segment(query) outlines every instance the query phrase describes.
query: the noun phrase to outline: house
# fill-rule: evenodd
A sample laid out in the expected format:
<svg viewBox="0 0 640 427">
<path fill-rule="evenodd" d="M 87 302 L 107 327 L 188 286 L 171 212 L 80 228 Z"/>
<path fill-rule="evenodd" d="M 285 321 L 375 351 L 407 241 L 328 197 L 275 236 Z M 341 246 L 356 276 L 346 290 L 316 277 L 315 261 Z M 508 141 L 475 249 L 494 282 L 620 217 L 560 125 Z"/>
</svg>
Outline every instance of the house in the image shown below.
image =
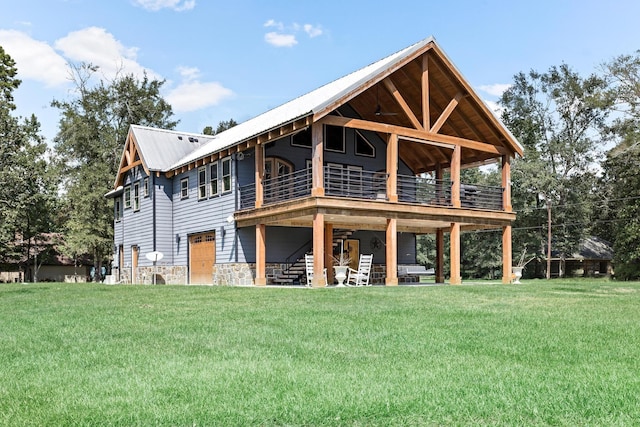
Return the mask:
<svg viewBox="0 0 640 427">
<path fill-rule="evenodd" d="M 595 236 L 591 236 L 582 240 L 577 251 L 569 256 L 565 257 L 561 257 L 556 253 L 552 253 L 551 263 L 551 277 L 609 277 L 613 275 L 613 249 L 610 243 Z M 546 270 L 546 259 L 540 264 L 541 269 Z M 541 276 L 545 275 L 543 270 Z"/>
<path fill-rule="evenodd" d="M 416 263 L 416 235 L 432 233 L 436 236 L 436 281 L 444 282 L 444 235 L 449 234 L 450 284 L 460 284 L 460 234 L 462 230 L 499 228 L 502 232 L 503 282 L 511 282 L 511 225 L 515 218 L 510 203 L 510 160 L 524 151 L 520 145 L 477 95 L 433 38 L 428 38 L 214 136 L 135 126 L 130 128 L 113 191 L 106 196 L 113 198 L 115 215 L 114 274 L 122 282 L 149 283 L 153 282 L 261 285 L 297 280 L 305 253 L 314 253 L 314 286 L 324 286 L 323 269 L 330 266 L 339 241 L 357 265 L 358 254 L 374 254 L 373 282 L 398 285 L 398 266 Z M 460 170 L 497 162 L 502 172 L 502 186 L 493 188 L 460 181 Z"/>
</svg>

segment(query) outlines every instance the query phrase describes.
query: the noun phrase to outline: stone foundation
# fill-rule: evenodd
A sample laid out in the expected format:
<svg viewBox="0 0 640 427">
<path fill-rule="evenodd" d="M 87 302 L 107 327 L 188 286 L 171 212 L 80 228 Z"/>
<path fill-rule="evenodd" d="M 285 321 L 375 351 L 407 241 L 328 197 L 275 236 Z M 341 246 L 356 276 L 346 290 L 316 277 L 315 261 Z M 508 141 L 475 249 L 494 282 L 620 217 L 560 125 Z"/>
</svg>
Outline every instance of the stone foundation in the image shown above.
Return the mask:
<svg viewBox="0 0 640 427">
<path fill-rule="evenodd" d="M 215 264 L 214 268 L 212 281 L 213 285 L 232 286 L 249 286 L 254 285 L 255 273 L 255 264 L 241 263 L 229 263 L 227 264 Z"/>
</svg>

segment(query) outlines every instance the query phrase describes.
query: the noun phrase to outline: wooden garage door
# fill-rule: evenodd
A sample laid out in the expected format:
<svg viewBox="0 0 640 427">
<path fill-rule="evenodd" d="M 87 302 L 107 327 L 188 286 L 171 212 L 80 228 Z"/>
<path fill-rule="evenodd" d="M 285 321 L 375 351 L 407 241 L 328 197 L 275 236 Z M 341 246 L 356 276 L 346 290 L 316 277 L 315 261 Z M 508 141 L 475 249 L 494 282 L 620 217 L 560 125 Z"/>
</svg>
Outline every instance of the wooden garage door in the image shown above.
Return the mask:
<svg viewBox="0 0 640 427">
<path fill-rule="evenodd" d="M 212 283 L 213 271 L 213 266 L 215 263 L 215 232 L 195 235 L 189 237 L 190 247 L 190 283 L 195 284 L 208 284 Z"/>
</svg>

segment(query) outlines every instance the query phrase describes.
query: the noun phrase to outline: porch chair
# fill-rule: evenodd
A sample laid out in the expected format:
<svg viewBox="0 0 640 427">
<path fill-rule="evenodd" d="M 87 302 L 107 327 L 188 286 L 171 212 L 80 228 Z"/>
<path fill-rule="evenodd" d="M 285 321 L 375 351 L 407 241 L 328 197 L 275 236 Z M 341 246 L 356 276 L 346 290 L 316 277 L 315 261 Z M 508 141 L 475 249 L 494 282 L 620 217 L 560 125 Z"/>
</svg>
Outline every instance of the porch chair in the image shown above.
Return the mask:
<svg viewBox="0 0 640 427">
<path fill-rule="evenodd" d="M 312 286 L 313 275 L 314 271 L 313 254 L 305 254 L 305 264 L 306 270 L 307 286 Z M 328 285 L 327 278 L 327 270 L 325 267 L 323 270 L 323 274 L 325 285 L 326 286 Z"/>
<path fill-rule="evenodd" d="M 353 285 L 358 286 L 369 286 L 370 272 L 372 264 L 373 254 L 366 255 L 362 253 L 360 256 L 358 270 L 356 270 L 349 268 L 349 272 L 346 284 L 350 287 L 353 282 Z"/>
</svg>

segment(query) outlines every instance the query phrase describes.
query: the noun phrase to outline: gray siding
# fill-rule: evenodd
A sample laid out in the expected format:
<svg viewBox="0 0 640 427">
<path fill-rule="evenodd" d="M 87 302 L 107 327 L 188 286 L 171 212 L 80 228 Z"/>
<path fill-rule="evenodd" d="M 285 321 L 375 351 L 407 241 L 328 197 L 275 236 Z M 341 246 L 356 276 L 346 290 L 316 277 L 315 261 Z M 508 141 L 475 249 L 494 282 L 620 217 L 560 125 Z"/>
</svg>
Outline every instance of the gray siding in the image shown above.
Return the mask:
<svg viewBox="0 0 640 427">
<path fill-rule="evenodd" d="M 164 254 L 161 264 L 174 265 L 173 253 L 174 241 L 175 241 L 173 227 L 173 208 L 172 204 L 173 190 L 173 181 L 163 176 L 157 177 L 153 177 L 152 193 L 151 197 L 155 197 L 155 202 L 156 216 L 155 220 L 156 232 L 156 250 Z"/>
</svg>

